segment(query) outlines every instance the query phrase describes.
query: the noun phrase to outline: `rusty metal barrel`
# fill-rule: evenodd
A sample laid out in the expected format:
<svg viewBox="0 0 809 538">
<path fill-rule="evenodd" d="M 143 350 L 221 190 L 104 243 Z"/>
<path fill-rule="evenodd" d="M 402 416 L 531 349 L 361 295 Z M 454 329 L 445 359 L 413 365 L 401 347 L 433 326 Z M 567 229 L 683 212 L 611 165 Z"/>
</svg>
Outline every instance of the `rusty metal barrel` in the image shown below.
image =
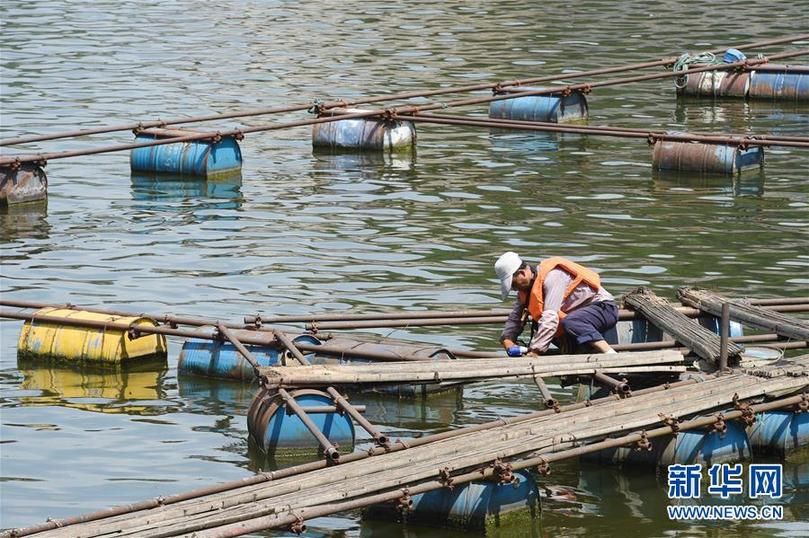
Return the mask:
<svg viewBox="0 0 809 538">
<path fill-rule="evenodd" d="M 653 168 L 657 170 L 668 170 L 720 174 L 735 174 L 747 169 L 759 168 L 763 164 L 764 158 L 763 147 L 757 146 L 744 149 L 737 145 L 670 141 L 658 140 L 653 147 Z"/>
<path fill-rule="evenodd" d="M 750 98 L 790 101 L 809 101 L 809 67 L 802 66 L 770 65 L 765 68 L 754 70 L 751 75 L 749 93 Z"/>
<path fill-rule="evenodd" d="M 751 72 L 708 71 L 686 76 L 687 80 L 684 86 L 677 88 L 678 95 L 690 97 L 736 97 L 743 98 L 747 96 L 751 81 Z"/>
<path fill-rule="evenodd" d="M 19 167 L 11 166 L 0 166 L 0 206 L 5 206 L 44 200 L 47 196 L 47 177 L 42 167 L 31 163 L 23 163 Z"/>
<path fill-rule="evenodd" d="M 395 152 L 412 150 L 416 142 L 416 130 L 413 122 L 397 120 L 387 120 L 371 118 L 353 118 L 312 125 L 312 144 L 314 148 L 336 151 L 372 151 Z M 330 112 L 350 114 L 365 111 L 360 109 L 331 109 Z"/>
</svg>

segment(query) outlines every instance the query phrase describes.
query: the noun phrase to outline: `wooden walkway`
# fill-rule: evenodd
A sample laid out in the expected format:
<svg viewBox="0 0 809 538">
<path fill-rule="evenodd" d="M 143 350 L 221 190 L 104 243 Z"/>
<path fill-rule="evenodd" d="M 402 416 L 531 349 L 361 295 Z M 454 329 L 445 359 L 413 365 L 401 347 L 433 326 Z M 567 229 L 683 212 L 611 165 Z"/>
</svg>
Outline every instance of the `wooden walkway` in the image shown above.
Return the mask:
<svg viewBox="0 0 809 538">
<path fill-rule="evenodd" d="M 604 447 L 605 438 L 622 435 L 616 442 L 623 445 L 640 438 L 636 432 L 648 430 L 651 436 L 669 432 L 678 419 L 725 409 L 727 419 L 734 417 L 733 402 L 756 400 L 766 396 L 783 398 L 771 404 L 776 407 L 805 402 L 806 395 L 783 399 L 784 395 L 800 393 L 809 389 L 809 354 L 792 360 L 792 365 L 767 368 L 751 373 L 736 373 L 647 390 L 625 399 L 609 398 L 589 406 L 572 405 L 558 413 L 545 411 L 454 431 L 417 446 L 401 441 L 390 448 L 352 454 L 337 465 L 306 466 L 261 476 L 262 483 L 223 485 L 226 490 L 207 495 L 161 499 L 154 508 L 122 513 L 108 517 L 104 511 L 84 519 L 95 519 L 77 525 L 67 521 L 45 523 L 38 529 L 51 528 L 35 535 L 46 537 L 163 537 L 191 535 L 198 537 L 233 536 L 265 529 L 294 527 L 306 519 L 402 498 L 414 494 L 500 474 L 504 470 L 524 468 L 579 455 L 584 450 Z M 679 429 L 688 429 L 699 420 L 679 424 Z"/>
</svg>

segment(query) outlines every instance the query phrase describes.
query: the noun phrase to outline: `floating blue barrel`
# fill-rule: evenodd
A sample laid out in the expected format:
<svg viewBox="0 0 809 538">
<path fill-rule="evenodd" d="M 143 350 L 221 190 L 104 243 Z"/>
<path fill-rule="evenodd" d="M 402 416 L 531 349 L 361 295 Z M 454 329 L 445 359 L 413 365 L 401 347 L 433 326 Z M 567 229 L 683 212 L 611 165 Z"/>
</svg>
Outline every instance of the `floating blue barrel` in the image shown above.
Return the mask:
<svg viewBox="0 0 809 538">
<path fill-rule="evenodd" d="M 560 123 L 580 120 L 588 118 L 588 106 L 585 96 L 579 92 L 574 92 L 569 95 L 558 93 L 547 95 L 539 95 L 518 97 L 491 102 L 489 109 L 489 118 L 527 121 Z M 500 92 L 499 95 L 543 89 L 534 87 L 516 87 Z"/>
<path fill-rule="evenodd" d="M 634 446 L 608 449 L 582 456 L 582 460 L 606 464 L 633 465 L 652 465 L 665 466 L 673 464 L 696 464 L 711 465 L 715 463 L 731 463 L 749 460 L 751 456 L 750 442 L 744 428 L 735 421 L 727 421 L 727 429 L 724 435 L 705 429 L 699 429 L 684 431 L 675 436 L 667 436 L 651 439 L 651 450 L 636 450 Z"/>
<path fill-rule="evenodd" d="M 275 456 L 313 454 L 321 450 L 317 440 L 297 415 L 291 413 L 286 407 L 282 398 L 276 391 L 260 388 L 254 398 L 247 415 L 247 421 L 249 436 L 259 449 L 266 454 Z M 307 413 L 309 417 L 332 444 L 342 452 L 353 452 L 355 436 L 354 426 L 348 414 L 343 414 L 336 412 Z M 317 390 L 301 389 L 289 393 L 302 408 L 312 407 L 334 406 L 334 402 L 328 394 Z"/>
<path fill-rule="evenodd" d="M 312 125 L 312 144 L 314 148 L 326 148 L 332 150 L 355 150 L 395 152 L 412 150 L 416 142 L 416 131 L 413 122 L 403 121 L 389 121 L 372 118 L 353 118 Z M 364 112 L 359 109 L 333 109 L 334 112 L 347 113 Z"/>
<path fill-rule="evenodd" d="M 809 67 L 797 67 L 770 65 L 758 68 L 752 72 L 750 80 L 749 97 L 754 98 L 793 101 L 809 101 Z"/>
<path fill-rule="evenodd" d="M 16 167 L 0 166 L 0 207 L 30 202 L 45 200 L 47 196 L 47 177 L 41 166 L 26 163 Z"/>
<path fill-rule="evenodd" d="M 499 484 L 493 481 L 473 482 L 456 486 L 452 489 L 444 488 L 412 496 L 412 507 L 405 517 L 408 522 L 466 529 L 491 533 L 502 527 L 524 530 L 533 527 L 531 520 L 538 518 L 540 514 L 540 499 L 537 485 L 531 474 L 526 471 L 514 471 L 516 481 L 512 484 Z M 372 506 L 363 512 L 364 517 L 375 519 L 389 519 L 396 516 L 395 509 L 389 504 Z"/>
<path fill-rule="evenodd" d="M 177 369 L 179 374 L 195 375 L 208 377 L 251 381 L 255 378 L 253 368 L 236 349 L 230 342 L 201 339 L 189 339 L 184 342 L 179 356 Z M 260 366 L 268 366 L 279 365 L 284 352 L 281 348 L 273 346 L 267 346 L 245 345 L 257 361 Z M 317 339 L 308 335 L 301 335 L 292 340 L 297 342 L 320 343 Z"/>
<path fill-rule="evenodd" d="M 709 71 L 705 72 L 686 75 L 686 82 L 684 86 L 676 88 L 678 95 L 690 97 L 708 97 L 712 98 L 723 97 L 736 97 L 743 98 L 747 96 L 750 85 L 751 75 L 748 71 L 737 72 L 733 71 Z"/>
<path fill-rule="evenodd" d="M 704 466 L 708 466 L 718 463 L 731 463 L 749 460 L 751 456 L 751 445 L 745 430 L 737 421 L 730 421 L 726 422 L 727 429 L 723 435 L 706 429 L 697 429 L 681 432 L 667 443 L 657 462 L 662 466 L 673 464 L 691 464 L 700 463 Z"/>
<path fill-rule="evenodd" d="M 659 170 L 689 171 L 703 173 L 735 174 L 747 169 L 758 169 L 764 162 L 764 152 L 761 146 L 750 147 L 745 150 L 736 145 L 718 144 L 711 144 L 659 140 L 653 146 L 653 168 Z"/>
<path fill-rule="evenodd" d="M 233 136 L 226 136 L 217 141 L 209 139 L 137 148 L 132 150 L 130 156 L 131 171 L 136 172 L 153 172 L 206 178 L 225 177 L 238 173 L 241 169 L 242 157 L 238 143 Z M 161 129 L 153 128 L 140 131 L 136 136 L 136 142 L 144 142 L 160 139 L 173 138 L 202 133 L 181 129 Z"/>
<path fill-rule="evenodd" d="M 756 453 L 777 455 L 784 458 L 789 452 L 809 446 L 809 413 L 795 413 L 791 411 L 771 411 L 762 413 L 756 415 L 757 420 L 748 430 L 752 447 Z"/>
</svg>

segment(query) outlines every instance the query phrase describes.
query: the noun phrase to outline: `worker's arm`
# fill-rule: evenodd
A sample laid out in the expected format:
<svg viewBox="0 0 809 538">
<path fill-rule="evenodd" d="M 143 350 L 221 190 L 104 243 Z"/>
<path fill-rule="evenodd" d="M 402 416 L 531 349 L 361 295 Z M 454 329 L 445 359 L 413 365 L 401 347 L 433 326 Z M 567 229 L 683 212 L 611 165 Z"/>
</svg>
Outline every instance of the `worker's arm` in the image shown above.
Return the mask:
<svg viewBox="0 0 809 538">
<path fill-rule="evenodd" d="M 562 307 L 565 291 L 572 281 L 571 275 L 560 269 L 554 269 L 546 276 L 543 287 L 543 296 L 544 300 L 543 311 L 539 319 L 537 329 L 529 346 L 529 352 L 540 354 L 547 351 L 558 329 L 560 321 L 558 313 Z"/>
</svg>

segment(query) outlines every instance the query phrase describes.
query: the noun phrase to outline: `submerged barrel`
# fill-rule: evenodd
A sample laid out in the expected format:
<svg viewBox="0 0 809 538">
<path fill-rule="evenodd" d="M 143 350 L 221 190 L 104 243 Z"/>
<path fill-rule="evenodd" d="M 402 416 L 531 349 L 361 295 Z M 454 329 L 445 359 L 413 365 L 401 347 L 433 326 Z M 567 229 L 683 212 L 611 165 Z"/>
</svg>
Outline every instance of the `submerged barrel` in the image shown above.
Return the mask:
<svg viewBox="0 0 809 538">
<path fill-rule="evenodd" d="M 751 459 L 751 445 L 744 428 L 735 421 L 727 421 L 726 431 L 722 434 L 703 428 L 680 432 L 676 435 L 651 439 L 651 450 L 643 449 L 639 450 L 632 446 L 608 449 L 582 456 L 584 460 L 603 464 L 668 466 L 674 464 L 701 464 L 709 466 L 718 463 L 734 463 Z"/>
<path fill-rule="evenodd" d="M 753 71 L 750 78 L 749 98 L 791 101 L 809 101 L 809 67 L 796 67 L 773 65 L 769 65 Z"/>
<path fill-rule="evenodd" d="M 278 392 L 261 387 L 255 396 L 248 411 L 247 422 L 250 439 L 267 455 L 277 456 L 296 456 L 318 453 L 321 448 L 317 439 L 298 416 L 288 409 Z M 355 436 L 354 426 L 347 413 L 332 412 L 315 412 L 307 413 L 312 421 L 330 442 L 342 452 L 353 452 Z M 334 406 L 334 400 L 327 394 L 318 390 L 302 389 L 288 392 L 302 408 Z"/>
<path fill-rule="evenodd" d="M 44 200 L 47 196 L 47 177 L 42 167 L 37 165 L 25 163 L 17 167 L 0 166 L 0 207 L 29 202 Z"/>
<path fill-rule="evenodd" d="M 580 92 L 573 92 L 568 95 L 557 93 L 545 95 L 524 96 L 490 102 L 489 117 L 497 119 L 560 123 L 580 120 L 588 118 L 588 106 L 585 96 Z M 539 90 L 544 88 L 530 87 L 514 87 L 504 91 L 500 91 L 497 95 L 505 95 L 511 93 Z"/>
<path fill-rule="evenodd" d="M 605 340 L 611 344 L 626 344 L 655 342 L 662 341 L 667 337 L 660 328 L 644 318 L 639 318 L 631 320 L 620 321 L 613 327 L 604 332 Z M 697 319 L 698 323 L 716 334 L 720 334 L 720 319 L 713 316 L 702 316 Z M 743 336 L 743 326 L 735 321 L 731 321 L 729 327 L 729 337 L 735 337 Z"/>
<path fill-rule="evenodd" d="M 488 535 L 507 528 L 525 530 L 534 526 L 533 520 L 540 516 L 540 499 L 537 484 L 531 474 L 526 471 L 515 471 L 513 475 L 515 479 L 514 483 L 502 484 L 492 481 L 472 482 L 455 486 L 451 489 L 443 488 L 412 496 L 412 503 L 405 517 L 408 522 L 481 531 Z M 389 504 L 372 506 L 364 510 L 363 516 L 372 519 L 388 520 L 397 516 L 396 508 Z"/>
<path fill-rule="evenodd" d="M 156 322 L 148 318 L 111 315 L 84 311 L 48 307 L 37 311 L 31 319 L 23 324 L 18 343 L 18 355 L 23 358 L 33 358 L 63 360 L 71 362 L 84 361 L 100 364 L 113 365 L 143 358 L 165 357 L 167 352 L 165 335 L 143 334 L 134 339 L 130 339 L 127 331 L 93 326 L 102 323 L 126 324 L 133 327 L 142 326 L 157 326 Z M 71 320 L 71 324 L 37 320 L 38 316 L 58 317 Z M 89 321 L 88 326 L 75 326 L 76 321 Z"/>
<path fill-rule="evenodd" d="M 373 118 L 355 118 L 339 120 L 312 125 L 312 144 L 314 148 L 344 151 L 348 150 L 396 152 L 410 150 L 416 145 L 416 131 L 413 122 L 397 120 L 393 121 Z M 349 114 L 365 111 L 358 109 L 332 109 L 332 112 Z"/>
<path fill-rule="evenodd" d="M 130 157 L 131 171 L 136 172 L 153 172 L 207 178 L 225 177 L 239 173 L 241 169 L 242 157 L 239 145 L 233 136 L 226 136 L 219 139 L 198 140 L 131 149 Z M 202 133 L 183 129 L 163 129 L 154 128 L 142 130 L 136 134 L 136 142 L 140 142 L 193 135 Z"/>
<path fill-rule="evenodd" d="M 179 374 L 248 381 L 252 381 L 255 377 L 253 368 L 231 343 L 227 341 L 200 339 L 189 339 L 184 342 L 179 356 L 177 369 Z M 261 366 L 272 366 L 281 364 L 285 352 L 281 347 L 273 346 L 244 345 Z M 292 341 L 319 344 L 319 340 L 309 335 L 300 335 Z"/>
<path fill-rule="evenodd" d="M 732 71 L 709 71 L 705 72 L 687 75 L 685 84 L 677 87 L 678 95 L 690 97 L 733 97 L 746 98 L 751 82 L 751 73 L 747 71 L 736 72 Z"/>
<path fill-rule="evenodd" d="M 689 171 L 703 173 L 735 174 L 748 169 L 758 168 L 763 164 L 764 158 L 763 148 L 759 146 L 743 149 L 737 145 L 685 142 L 658 140 L 653 146 L 653 169 L 662 170 Z"/>
<path fill-rule="evenodd" d="M 791 411 L 779 411 L 763 412 L 756 415 L 757 421 L 748 428 L 751 445 L 756 453 L 777 455 L 783 458 L 790 452 L 809 446 L 809 413 L 795 413 Z"/>
</svg>

